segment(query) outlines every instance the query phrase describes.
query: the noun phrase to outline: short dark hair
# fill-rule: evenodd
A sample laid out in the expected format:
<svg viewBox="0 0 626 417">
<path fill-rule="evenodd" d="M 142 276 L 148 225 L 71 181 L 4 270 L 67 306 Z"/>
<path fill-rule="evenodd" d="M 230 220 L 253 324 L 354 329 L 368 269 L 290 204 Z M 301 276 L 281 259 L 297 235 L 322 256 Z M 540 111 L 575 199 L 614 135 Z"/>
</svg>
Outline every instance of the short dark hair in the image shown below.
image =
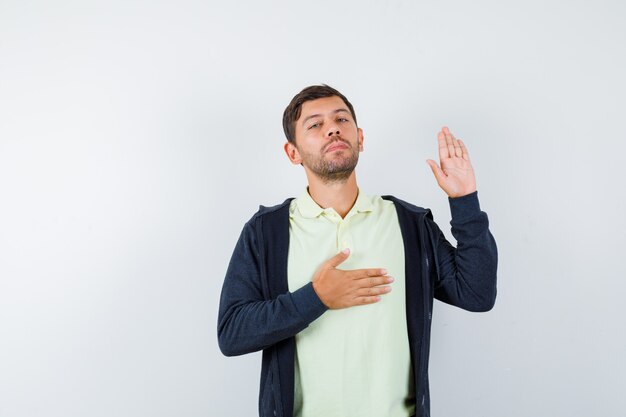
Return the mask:
<svg viewBox="0 0 626 417">
<path fill-rule="evenodd" d="M 295 95 L 283 113 L 283 127 L 285 135 L 288 141 L 295 144 L 295 125 L 301 114 L 302 104 L 309 101 L 321 98 L 336 96 L 342 99 L 348 108 L 356 125 L 356 116 L 352 105 L 345 96 L 335 89 L 325 84 L 320 85 L 315 85 L 304 88 L 302 91 Z"/>
</svg>

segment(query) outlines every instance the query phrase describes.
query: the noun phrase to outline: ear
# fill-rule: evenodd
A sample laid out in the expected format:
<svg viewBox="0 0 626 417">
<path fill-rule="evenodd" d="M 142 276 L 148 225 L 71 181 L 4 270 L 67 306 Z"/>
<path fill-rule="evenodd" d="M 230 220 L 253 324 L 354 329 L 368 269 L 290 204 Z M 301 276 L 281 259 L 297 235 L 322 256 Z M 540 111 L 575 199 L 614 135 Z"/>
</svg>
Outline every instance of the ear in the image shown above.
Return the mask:
<svg viewBox="0 0 626 417">
<path fill-rule="evenodd" d="M 360 128 L 358 128 L 357 131 L 357 137 L 359 149 L 359 153 L 363 151 L 363 143 L 364 139 L 363 130 Z"/>
<path fill-rule="evenodd" d="M 292 164 L 296 165 L 302 163 L 302 159 L 296 147 L 292 142 L 288 141 L 284 144 L 284 150 Z"/>
</svg>

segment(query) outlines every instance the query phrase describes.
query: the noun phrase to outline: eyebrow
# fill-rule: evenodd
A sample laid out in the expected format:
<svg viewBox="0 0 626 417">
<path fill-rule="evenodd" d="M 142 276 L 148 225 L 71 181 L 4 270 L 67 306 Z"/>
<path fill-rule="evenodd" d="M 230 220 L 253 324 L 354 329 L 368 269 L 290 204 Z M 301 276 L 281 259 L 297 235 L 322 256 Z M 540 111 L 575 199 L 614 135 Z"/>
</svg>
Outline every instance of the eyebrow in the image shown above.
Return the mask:
<svg viewBox="0 0 626 417">
<path fill-rule="evenodd" d="M 307 116 L 304 120 L 303 118 L 302 125 L 303 125 L 310 119 L 317 117 L 322 116 L 322 114 L 314 114 Z M 345 112 L 351 114 L 347 109 L 343 108 L 340 108 L 333 111 L 332 114 L 335 114 L 341 112 Z"/>
</svg>

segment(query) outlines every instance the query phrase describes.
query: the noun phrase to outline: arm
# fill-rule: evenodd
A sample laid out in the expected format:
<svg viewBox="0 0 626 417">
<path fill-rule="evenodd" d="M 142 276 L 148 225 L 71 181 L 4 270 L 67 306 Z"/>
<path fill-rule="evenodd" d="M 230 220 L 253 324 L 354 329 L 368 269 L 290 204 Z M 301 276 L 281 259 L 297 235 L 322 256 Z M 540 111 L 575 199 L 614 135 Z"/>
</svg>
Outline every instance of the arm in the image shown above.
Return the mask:
<svg viewBox="0 0 626 417">
<path fill-rule="evenodd" d="M 489 231 L 487 214 L 480 210 L 477 194 L 475 177 L 467 149 L 462 141 L 455 138 L 446 126 L 438 134 L 438 143 L 441 168 L 432 160 L 427 160 L 439 185 L 448 194 L 452 217 L 451 223 L 453 235 L 457 241 L 457 249 L 452 246 L 431 218 L 428 222 L 429 232 L 434 253 L 437 276 L 434 289 L 436 298 L 447 303 L 472 311 L 486 311 L 492 308 L 495 302 L 496 290 L 497 250 L 494 238 Z"/>
<path fill-rule="evenodd" d="M 378 302 L 382 296 L 391 290 L 390 284 L 394 279 L 386 275 L 386 270 L 377 268 L 350 270 L 341 270 L 336 268 L 349 257 L 349 250 L 344 250 L 323 263 L 317 271 L 311 282 L 291 293 L 287 292 L 271 300 L 263 284 L 262 267 L 258 254 L 260 246 L 256 241 L 254 231 L 250 221 L 245 227 L 237 243 L 228 268 L 221 295 L 218 323 L 218 339 L 220 348 L 226 356 L 239 355 L 263 349 L 271 345 L 293 336 L 305 328 L 329 308 L 334 309 L 350 307 Z"/>
<path fill-rule="evenodd" d="M 435 264 L 437 275 L 434 285 L 434 296 L 441 301 L 454 305 L 469 311 L 489 311 L 495 303 L 496 293 L 497 247 L 494 239 L 488 228 L 488 221 L 487 214 L 480 210 L 477 192 L 462 197 L 449 199 L 452 216 L 451 224 L 453 237 L 457 240 L 457 247 L 452 246 L 445 238 L 443 234 L 433 220 L 428 220 L 431 241 L 434 252 Z"/>
<path fill-rule="evenodd" d="M 260 350 L 293 336 L 305 328 L 325 311 L 326 307 L 317 296 L 311 282 L 292 293 L 287 292 L 273 299 L 265 296 L 262 281 L 258 244 L 251 221 L 245 225 L 235 248 L 228 267 L 221 294 L 218 321 L 218 341 L 221 351 L 228 356 L 235 356 Z"/>
</svg>

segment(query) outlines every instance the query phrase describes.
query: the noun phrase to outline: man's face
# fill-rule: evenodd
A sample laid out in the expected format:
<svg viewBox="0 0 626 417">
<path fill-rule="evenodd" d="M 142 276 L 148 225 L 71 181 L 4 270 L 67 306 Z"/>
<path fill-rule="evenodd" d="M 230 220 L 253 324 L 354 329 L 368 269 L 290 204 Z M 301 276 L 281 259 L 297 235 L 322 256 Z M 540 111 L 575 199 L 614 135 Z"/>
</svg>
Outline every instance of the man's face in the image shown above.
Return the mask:
<svg viewBox="0 0 626 417">
<path fill-rule="evenodd" d="M 306 170 L 311 172 L 325 182 L 345 181 L 353 171 L 357 163 L 359 154 L 362 149 L 363 141 L 363 134 L 361 129 L 357 127 L 353 117 L 342 99 L 335 96 L 304 102 L 302 106 L 300 118 L 296 121 L 295 134 L 295 144 L 287 143 L 284 148 L 293 164 L 302 163 Z"/>
</svg>

